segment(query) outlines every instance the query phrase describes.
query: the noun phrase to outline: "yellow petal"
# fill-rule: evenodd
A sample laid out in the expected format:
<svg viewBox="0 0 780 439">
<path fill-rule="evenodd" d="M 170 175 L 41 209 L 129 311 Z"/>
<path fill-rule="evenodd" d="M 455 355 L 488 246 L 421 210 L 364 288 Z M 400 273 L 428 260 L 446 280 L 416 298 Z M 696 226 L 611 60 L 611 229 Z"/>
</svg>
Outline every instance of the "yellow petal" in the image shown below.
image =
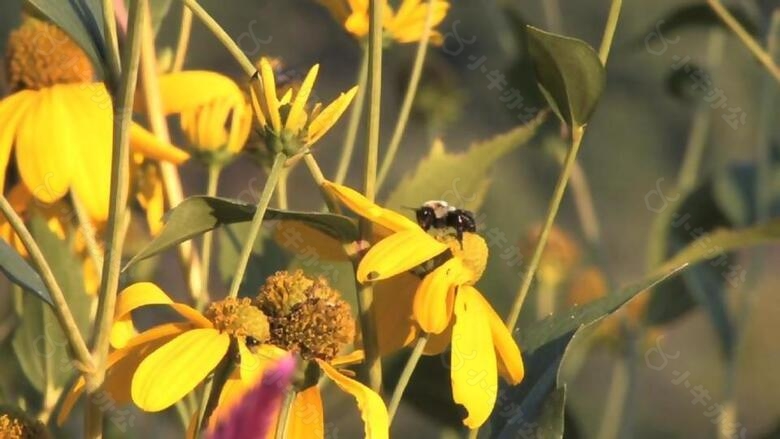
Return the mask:
<svg viewBox="0 0 780 439">
<path fill-rule="evenodd" d="M 188 110 L 196 109 L 218 99 L 243 99 L 241 90 L 235 82 L 227 76 L 211 71 L 203 71 L 193 70 L 165 74 L 160 76 L 159 81 L 160 96 L 164 114 L 181 113 Z M 135 110 L 140 111 L 140 107 Z"/>
<path fill-rule="evenodd" d="M 29 90 L 23 90 L 0 100 L 0 193 L 4 193 L 4 187 L 9 159 L 12 148 L 18 127 L 27 110 L 31 104 L 37 101 L 36 92 Z"/>
<path fill-rule="evenodd" d="M 264 103 L 268 112 L 267 117 L 270 121 L 274 132 L 278 134 L 282 129 L 281 116 L 279 110 L 279 103 L 277 99 L 275 79 L 273 69 L 269 62 L 266 58 L 261 58 L 260 63 L 260 70 L 264 95 L 262 103 Z"/>
<path fill-rule="evenodd" d="M 386 228 L 394 232 L 396 231 L 414 229 L 421 230 L 415 221 L 413 221 L 400 214 L 389 209 L 385 209 L 370 201 L 358 192 L 346 186 L 340 185 L 327 181 L 323 182 L 323 188 L 335 197 L 350 210 L 374 223 Z"/>
<path fill-rule="evenodd" d="M 453 327 L 456 319 L 451 319 L 449 324 L 445 330 L 438 334 L 428 334 L 428 341 L 424 347 L 423 354 L 430 356 L 442 354 L 451 345 Z"/>
<path fill-rule="evenodd" d="M 170 162 L 174 164 L 180 164 L 189 159 L 189 154 L 174 146 L 166 142 L 161 141 L 159 138 L 136 123 L 132 123 L 130 129 L 130 150 L 151 159 Z"/>
<path fill-rule="evenodd" d="M 434 334 L 440 333 L 446 329 L 450 322 L 456 289 L 463 282 L 459 282 L 465 269 L 462 262 L 459 258 L 451 258 L 432 272 L 426 275 L 419 286 L 414 298 L 413 311 L 415 319 L 423 331 Z"/>
<path fill-rule="evenodd" d="M 112 346 L 118 348 L 123 346 L 135 332 L 131 316 L 131 312 L 139 307 L 151 305 L 167 305 L 171 307 L 197 327 L 208 328 L 213 326 L 211 322 L 195 309 L 183 304 L 176 303 L 154 283 L 148 282 L 141 282 L 130 285 L 118 295 L 115 311 L 115 321 L 112 327 L 110 336 Z"/>
<path fill-rule="evenodd" d="M 140 334 L 123 348 L 109 353 L 107 360 L 108 369 L 104 385 L 115 401 L 128 402 L 130 393 L 129 385 L 134 371 L 147 353 L 155 349 L 184 331 L 186 327 L 180 324 L 167 324 L 155 327 Z M 58 425 L 62 425 L 69 416 L 72 409 L 85 388 L 85 380 L 81 375 L 66 394 L 56 421 Z"/>
<path fill-rule="evenodd" d="M 74 162 L 79 159 L 76 155 L 76 145 L 81 134 L 74 131 L 72 110 L 67 107 L 69 101 L 67 96 L 62 96 L 63 86 L 54 86 L 37 91 L 35 95 L 29 95 L 35 98 L 19 122 L 16 132 L 16 162 L 22 180 L 35 198 L 45 203 L 51 203 L 63 197 L 70 187 L 74 170 Z"/>
<path fill-rule="evenodd" d="M 62 93 L 69 99 L 64 103 L 80 110 L 72 112 L 72 129 L 79 134 L 79 141 L 72 145 L 73 151 L 76 156 L 72 181 L 72 189 L 75 195 L 84 206 L 90 218 L 97 222 L 105 222 L 108 218 L 111 179 L 113 112 L 93 102 L 94 91 L 75 84 L 67 88 L 62 87 Z"/>
<path fill-rule="evenodd" d="M 412 306 L 416 291 L 420 283 L 420 278 L 410 273 L 403 273 L 376 284 L 374 288 L 374 306 L 377 311 L 375 315 L 377 330 L 377 339 L 379 347 L 380 355 L 384 356 L 394 353 L 413 342 L 417 338 L 418 328 L 413 319 Z"/>
<path fill-rule="evenodd" d="M 339 388 L 355 397 L 364 422 L 365 436 L 366 439 L 378 439 L 389 438 L 389 424 L 387 410 L 382 398 L 372 390 L 360 383 L 345 376 L 324 361 L 318 359 L 317 362 L 322 370 Z"/>
<path fill-rule="evenodd" d="M 287 426 L 287 438 L 292 439 L 320 439 L 325 437 L 324 430 L 324 412 L 321 394 L 318 386 L 314 385 L 296 394 L 289 416 Z"/>
<path fill-rule="evenodd" d="M 499 370 L 504 378 L 511 384 L 517 384 L 521 382 L 524 376 L 524 366 L 520 350 L 512 335 L 500 317 L 482 295 L 474 289 L 475 295 L 482 303 L 483 308 L 487 314 L 493 340 L 499 364 Z M 472 289 L 474 287 L 463 287 Z"/>
<path fill-rule="evenodd" d="M 321 111 L 310 123 L 308 131 L 308 135 L 307 146 L 314 144 L 332 128 L 353 100 L 359 87 L 355 86 L 347 92 L 342 94 L 330 104 Z"/>
<path fill-rule="evenodd" d="M 463 421 L 471 430 L 482 425 L 489 417 L 494 407 L 497 394 L 497 369 L 496 356 L 492 341 L 488 313 L 479 297 L 479 293 L 471 287 L 464 287 L 459 290 L 456 297 L 454 311 L 456 318 L 453 328 L 451 359 L 450 365 L 453 396 L 455 402 L 464 406 L 469 415 Z"/>
<path fill-rule="evenodd" d="M 359 264 L 356 275 L 359 282 L 376 281 L 388 278 L 408 271 L 431 259 L 449 249 L 447 245 L 438 241 L 420 229 L 420 228 L 399 231 L 371 247 Z"/>
<path fill-rule="evenodd" d="M 226 354 L 230 343 L 230 336 L 221 333 L 215 329 L 207 328 L 190 330 L 178 336 L 153 352 L 143 360 L 134 374 L 131 387 L 132 400 L 143 410 L 153 412 L 159 411 L 169 407 L 195 388 L 216 367 Z"/>
<path fill-rule="evenodd" d="M 356 350 L 348 354 L 339 356 L 330 361 L 330 364 L 335 367 L 345 367 L 350 366 L 361 363 L 365 359 L 365 354 L 363 350 Z"/>
<path fill-rule="evenodd" d="M 319 70 L 319 64 L 315 64 L 309 71 L 301 84 L 290 109 L 285 126 L 286 129 L 294 133 L 298 132 L 303 128 L 306 121 L 305 105 L 307 103 L 313 87 Z"/>
<path fill-rule="evenodd" d="M 256 88 L 254 87 L 250 87 L 250 101 L 254 114 L 257 119 L 258 123 L 261 127 L 265 127 L 268 123 L 264 114 L 264 111 L 260 99 L 257 95 Z"/>
</svg>

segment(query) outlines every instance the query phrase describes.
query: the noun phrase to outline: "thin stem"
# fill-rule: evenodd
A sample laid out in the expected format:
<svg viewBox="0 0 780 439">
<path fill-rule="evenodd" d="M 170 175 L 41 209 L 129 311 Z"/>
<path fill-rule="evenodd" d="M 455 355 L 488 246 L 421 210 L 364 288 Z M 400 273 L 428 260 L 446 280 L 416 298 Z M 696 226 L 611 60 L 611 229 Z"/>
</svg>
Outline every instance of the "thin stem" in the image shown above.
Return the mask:
<svg viewBox="0 0 780 439">
<path fill-rule="evenodd" d="M 553 32 L 560 32 L 562 28 L 560 7 L 559 0 L 544 0 L 542 1 L 545 20 L 545 23 L 547 23 L 548 29 Z"/>
<path fill-rule="evenodd" d="M 751 53 L 764 67 L 774 78 L 778 82 L 780 82 L 780 67 L 772 59 L 772 58 L 738 21 L 719 0 L 707 0 L 708 4 L 724 23 L 740 40 Z"/>
<path fill-rule="evenodd" d="M 629 388 L 629 356 L 621 355 L 617 360 L 610 375 L 610 381 L 605 404 L 603 410 L 597 437 L 605 439 L 613 439 L 619 437 L 621 423 L 620 422 L 625 405 L 624 403 L 626 394 Z"/>
<path fill-rule="evenodd" d="M 304 161 L 317 185 L 321 186 L 325 179 L 324 175 L 316 160 L 312 155 L 307 153 L 308 154 L 304 154 Z"/>
<path fill-rule="evenodd" d="M 429 340 L 429 334 L 426 334 L 418 339 L 403 369 L 388 405 L 388 412 L 389 422 L 391 425 L 395 415 L 402 399 L 403 394 L 410 381 L 412 375 L 420 359 Z"/>
<path fill-rule="evenodd" d="M 276 428 L 275 437 L 277 439 L 288 439 L 288 426 L 293 404 L 295 400 L 297 392 L 291 388 L 286 393 L 281 408 Z"/>
<path fill-rule="evenodd" d="M 115 87 L 118 83 L 121 73 L 121 66 L 118 42 L 118 37 L 115 12 L 114 0 L 103 0 L 102 4 L 103 8 L 103 21 L 105 32 L 105 44 L 108 49 L 107 60 L 109 72 L 110 84 L 110 88 Z"/>
<path fill-rule="evenodd" d="M 96 322 L 95 343 L 93 347 L 93 355 L 97 369 L 86 377 L 86 389 L 90 398 L 102 386 L 105 375 L 110 330 L 113 322 L 115 304 L 118 291 L 122 250 L 124 239 L 124 225 L 127 212 L 129 161 L 129 129 L 132 118 L 132 110 L 139 70 L 143 24 L 148 8 L 148 0 L 141 0 L 130 4 L 128 34 L 125 57 L 126 67 L 122 72 L 118 92 L 114 97 L 114 122 L 111 177 L 107 234 L 107 251 L 103 266 Z M 88 406 L 86 433 L 89 438 L 102 437 L 102 409 L 91 402 Z"/>
<path fill-rule="evenodd" d="M 277 185 L 276 197 L 277 201 L 277 207 L 282 210 L 288 210 L 288 190 L 287 192 L 289 176 L 292 168 L 285 168 L 283 171 L 281 176 Z"/>
<path fill-rule="evenodd" d="M 599 50 L 599 57 L 603 65 L 606 65 L 616 30 L 622 5 L 622 0 L 612 0 L 607 21 Z"/>
<path fill-rule="evenodd" d="M 102 277 L 103 255 L 103 251 L 96 238 L 96 231 L 81 201 L 73 191 L 70 192 L 71 199 L 81 232 L 84 237 L 87 251 L 96 271 L 98 277 Z"/>
<path fill-rule="evenodd" d="M 215 36 L 225 47 L 249 77 L 254 76 L 257 70 L 253 63 L 251 62 L 238 45 L 206 10 L 202 8 L 196 0 L 181 0 L 194 14 Z"/>
<path fill-rule="evenodd" d="M 162 108 L 155 50 L 153 25 L 149 15 L 145 21 L 142 42 L 142 48 L 140 72 L 140 85 L 148 119 L 153 133 L 161 140 L 170 143 L 171 139 L 165 115 Z M 178 249 L 179 262 L 184 272 L 185 279 L 194 302 L 198 303 L 202 301 L 201 296 L 204 292 L 204 287 L 201 283 L 201 261 L 191 241 L 186 241 L 179 244 Z M 182 202 L 184 196 L 178 169 L 173 163 L 160 162 L 159 165 L 165 193 L 169 206 L 175 206 Z"/>
<path fill-rule="evenodd" d="M 371 0 L 369 8 L 369 30 L 368 63 L 369 77 L 368 81 L 369 97 L 369 105 L 367 147 L 364 181 L 364 193 L 367 199 L 371 202 L 375 201 L 380 120 L 381 95 L 382 53 L 382 23 L 383 3 L 378 0 Z M 357 299 L 361 328 L 364 340 L 365 359 L 363 373 L 369 387 L 378 393 L 381 389 L 382 383 L 382 368 L 376 331 L 376 321 L 374 317 L 373 294 L 373 288 L 371 284 L 357 285 Z M 363 240 L 369 241 L 372 236 L 372 226 L 369 220 L 361 220 L 359 226 L 361 236 Z M 353 261 L 356 269 L 357 261 Z"/>
<path fill-rule="evenodd" d="M 397 153 L 401 141 L 405 132 L 420 80 L 426 56 L 431 33 L 431 26 L 433 14 L 433 0 L 427 0 L 428 5 L 424 28 L 417 50 L 411 74 L 404 99 L 401 107 L 396 125 L 389 145 L 378 174 L 377 183 L 377 191 L 380 189 L 386 178 Z"/>
<path fill-rule="evenodd" d="M 256 211 L 251 222 L 250 229 L 240 255 L 234 276 L 228 293 L 228 297 L 237 297 L 239 289 L 244 277 L 249 259 L 253 250 L 256 239 L 258 235 L 267 209 L 283 170 L 286 156 L 281 153 L 276 155 L 269 175 L 256 207 Z"/>
<path fill-rule="evenodd" d="M 529 291 L 534 277 L 538 268 L 540 260 L 548 239 L 549 233 L 553 225 L 563 198 L 572 169 L 584 135 L 584 127 L 574 127 L 572 131 L 572 143 L 565 160 L 561 174 L 556 184 L 541 233 L 522 283 L 515 298 L 510 312 L 506 320 L 507 327 L 511 329 L 515 328 L 519 317 L 522 306 Z"/>
<path fill-rule="evenodd" d="M 190 39 L 192 27 L 193 17 L 192 11 L 188 7 L 184 6 L 182 8 L 182 14 L 178 38 L 173 63 L 172 61 L 171 72 L 177 72 L 181 70 L 185 61 Z"/>
<path fill-rule="evenodd" d="M 213 241 L 213 232 L 208 232 L 204 234 L 201 255 L 202 253 L 202 278 L 201 283 L 204 292 L 198 296 L 199 302 L 196 304 L 198 309 L 204 309 L 209 300 L 208 294 L 209 288 L 209 282 Z M 219 177 L 223 168 L 221 165 L 210 165 L 208 169 L 208 178 L 206 195 L 210 197 L 216 196 L 218 188 Z"/>
<path fill-rule="evenodd" d="M 53 303 L 53 310 L 65 335 L 80 370 L 90 372 L 94 367 L 90 352 L 79 330 L 62 290 L 42 252 L 21 218 L 15 211 L 5 196 L 0 193 L 0 209 L 15 232 L 20 238 L 50 295 Z"/>
<path fill-rule="evenodd" d="M 469 432 L 467 438 L 470 439 L 476 439 L 478 438 L 480 429 L 478 428 L 474 429 L 469 430 Z"/>
<path fill-rule="evenodd" d="M 366 87 L 368 75 L 368 49 L 364 47 L 358 79 L 358 91 L 350 113 L 350 118 L 348 122 L 347 132 L 334 181 L 336 184 L 343 184 L 346 178 L 352 159 L 357 138 L 358 131 L 364 108 L 366 93 Z"/>
</svg>

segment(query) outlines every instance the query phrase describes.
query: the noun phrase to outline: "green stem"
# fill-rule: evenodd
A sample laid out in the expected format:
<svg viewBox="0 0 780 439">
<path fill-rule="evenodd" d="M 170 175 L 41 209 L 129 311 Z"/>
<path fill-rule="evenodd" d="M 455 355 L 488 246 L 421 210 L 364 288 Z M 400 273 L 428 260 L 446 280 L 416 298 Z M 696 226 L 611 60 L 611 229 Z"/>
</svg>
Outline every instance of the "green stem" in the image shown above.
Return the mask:
<svg viewBox="0 0 780 439">
<path fill-rule="evenodd" d="M 622 5 L 622 0 L 612 0 L 607 21 L 599 50 L 599 57 L 603 65 L 606 66 L 608 58 L 616 30 Z"/>
<path fill-rule="evenodd" d="M 519 317 L 522 306 L 529 291 L 534 277 L 538 268 L 540 260 L 548 239 L 550 231 L 553 225 L 563 198 L 572 169 L 584 135 L 584 127 L 574 127 L 572 131 L 572 143 L 570 148 L 567 153 L 563 168 L 555 187 L 542 230 L 527 271 L 513 303 L 509 314 L 506 320 L 507 327 L 511 329 L 515 328 Z"/>
<path fill-rule="evenodd" d="M 403 369 L 388 405 L 388 411 L 389 423 L 392 424 L 392 422 L 402 399 L 404 392 L 410 381 L 412 375 L 419 361 L 430 338 L 428 333 L 418 339 Z"/>
<path fill-rule="evenodd" d="M 109 89 L 113 89 L 117 84 L 121 76 L 121 65 L 118 42 L 118 38 L 114 2 L 116 0 L 102 0 L 103 21 L 105 32 L 105 44 L 108 49 L 107 59 L 108 65 L 108 75 L 110 85 Z"/>
<path fill-rule="evenodd" d="M 281 153 L 276 155 L 273 165 L 257 205 L 256 211 L 251 222 L 250 229 L 240 255 L 237 267 L 228 293 L 228 297 L 237 297 L 239 289 L 244 277 L 249 259 L 253 250 L 256 239 L 258 235 L 267 209 L 283 170 L 286 158 L 284 154 Z"/>
<path fill-rule="evenodd" d="M 433 12 L 433 0 L 427 0 L 428 5 L 424 28 L 421 38 L 418 45 L 414 63 L 408 85 L 395 128 L 389 145 L 378 174 L 377 183 L 377 191 L 380 189 L 386 178 L 397 153 L 401 141 L 405 132 L 406 126 L 408 122 L 414 100 L 416 96 L 428 48 L 431 32 L 431 27 Z"/>
<path fill-rule="evenodd" d="M 209 300 L 209 283 L 212 251 L 213 247 L 213 232 L 208 232 L 204 234 L 202 246 L 202 278 L 201 283 L 203 292 L 198 295 L 196 306 L 200 310 L 204 309 Z M 221 165 L 212 164 L 208 168 L 208 178 L 206 195 L 210 197 L 216 196 L 218 189 L 218 184 L 220 175 L 223 168 Z"/>
<path fill-rule="evenodd" d="M 98 277 L 102 277 L 103 254 L 102 249 L 97 241 L 95 229 L 81 201 L 72 190 L 70 193 L 71 199 L 81 232 L 84 237 L 87 251 L 96 271 Z"/>
<path fill-rule="evenodd" d="M 625 355 L 620 355 L 617 360 L 610 375 L 610 381 L 605 405 L 603 409 L 597 437 L 605 439 L 613 439 L 619 437 L 622 414 L 625 406 L 624 403 L 629 387 L 629 357 Z"/>
<path fill-rule="evenodd" d="M 382 24 L 383 2 L 376 0 L 371 0 L 369 8 L 369 30 L 368 63 L 369 77 L 368 81 L 369 99 L 368 131 L 364 183 L 364 194 L 369 201 L 374 202 L 376 195 L 376 185 L 381 102 L 382 36 Z M 382 383 L 382 368 L 376 331 L 376 321 L 374 317 L 373 296 L 373 288 L 371 284 L 357 285 L 357 301 L 365 353 L 364 372 L 367 385 L 374 391 L 380 392 Z M 361 220 L 359 225 L 361 238 L 366 241 L 370 241 L 372 234 L 372 225 L 370 221 Z M 356 269 L 358 261 L 353 261 Z"/>
<path fill-rule="evenodd" d="M 174 58 L 171 69 L 172 72 L 177 72 L 181 70 L 185 61 L 190 39 L 192 26 L 193 17 L 192 10 L 185 6 L 183 6 L 180 28 Z"/>
<path fill-rule="evenodd" d="M 297 392 L 291 388 L 286 393 L 281 408 L 276 428 L 275 437 L 277 439 L 288 439 L 287 429 L 288 430 L 289 419 L 292 411 L 292 406 L 295 400 Z"/>
<path fill-rule="evenodd" d="M 367 78 L 368 78 L 368 50 L 364 47 L 360 70 L 358 78 L 358 91 L 351 109 L 350 118 L 348 122 L 347 132 L 344 143 L 342 152 L 335 177 L 334 182 L 341 185 L 345 180 L 352 160 L 358 132 L 365 102 Z"/>
<path fill-rule="evenodd" d="M 285 168 L 279 180 L 277 187 L 276 200 L 277 198 L 277 207 L 282 210 L 287 210 L 289 201 L 288 198 L 288 190 L 287 192 L 289 176 L 292 168 Z"/>
<path fill-rule="evenodd" d="M 780 67 L 773 61 L 771 56 L 761 46 L 728 10 L 719 0 L 707 0 L 708 4 L 729 29 L 734 33 L 751 53 L 775 79 L 775 81 L 780 82 Z"/>
<path fill-rule="evenodd" d="M 129 130 L 138 75 L 144 19 L 148 5 L 147 0 L 140 0 L 130 4 L 127 42 L 125 55 L 126 67 L 123 71 L 117 95 L 113 96 L 114 100 L 114 108 L 112 161 L 107 240 L 107 252 L 104 260 L 95 329 L 96 330 L 93 354 L 96 365 L 95 373 L 86 376 L 86 392 L 91 396 L 102 386 L 105 377 L 106 359 L 108 353 L 110 329 L 113 322 L 115 304 L 118 291 L 121 260 L 128 192 L 129 158 Z M 102 436 L 102 410 L 90 402 L 87 412 L 87 437 L 97 438 Z"/>
<path fill-rule="evenodd" d="M 545 21 L 547 24 L 549 31 L 554 32 L 560 32 L 562 29 L 562 20 L 560 8 L 559 0 L 546 0 L 542 2 L 543 6 Z"/>
<path fill-rule="evenodd" d="M 227 33 L 196 0 L 181 0 L 193 13 L 214 35 L 226 48 L 248 76 L 253 77 L 257 71 L 255 66 L 243 52 L 238 45 Z"/>
</svg>

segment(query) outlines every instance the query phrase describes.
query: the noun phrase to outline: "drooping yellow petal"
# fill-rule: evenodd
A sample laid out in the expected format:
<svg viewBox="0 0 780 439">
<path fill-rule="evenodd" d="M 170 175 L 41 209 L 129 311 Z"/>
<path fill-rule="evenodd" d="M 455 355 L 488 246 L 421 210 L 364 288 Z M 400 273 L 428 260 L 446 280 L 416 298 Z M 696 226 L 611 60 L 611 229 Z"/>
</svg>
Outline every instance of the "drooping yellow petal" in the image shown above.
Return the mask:
<svg viewBox="0 0 780 439">
<path fill-rule="evenodd" d="M 29 106 L 37 101 L 36 92 L 31 90 L 23 90 L 0 100 L 0 193 L 4 193 L 4 187 L 9 159 L 12 148 L 20 122 L 25 115 Z"/>
<path fill-rule="evenodd" d="M 335 197 L 350 210 L 374 223 L 394 231 L 413 229 L 421 230 L 417 223 L 396 212 L 381 207 L 371 202 L 358 192 L 348 187 L 327 181 L 323 182 L 323 188 Z"/>
<path fill-rule="evenodd" d="M 393 353 L 412 343 L 418 335 L 418 328 L 413 318 L 413 302 L 416 291 L 421 281 L 418 277 L 410 273 L 403 273 L 376 284 L 374 288 L 374 307 L 377 311 L 375 315 L 377 331 L 377 340 L 379 347 L 380 355 L 385 356 Z"/>
<path fill-rule="evenodd" d="M 400 43 L 407 43 L 421 40 L 424 31 L 428 12 L 428 2 L 422 3 L 418 0 L 405 0 L 399 9 L 397 14 L 390 20 L 386 22 L 386 28 L 396 41 Z M 432 4 L 433 9 L 431 19 L 431 28 L 435 27 L 443 21 L 449 8 L 449 2 L 440 0 L 434 0 Z M 437 33 L 433 32 L 432 37 Z"/>
<path fill-rule="evenodd" d="M 160 76 L 159 81 L 160 96 L 164 114 L 180 113 L 201 107 L 215 100 L 228 98 L 234 100 L 242 97 L 242 92 L 236 83 L 228 77 L 213 71 L 190 70 L 164 74 Z M 136 100 L 136 111 L 142 111 L 139 105 L 144 101 Z"/>
<path fill-rule="evenodd" d="M 430 356 L 442 354 L 450 346 L 452 338 L 452 334 L 454 323 L 454 319 L 451 319 L 450 323 L 445 330 L 438 334 L 428 334 L 428 341 L 424 347 L 423 354 Z"/>
<path fill-rule="evenodd" d="M 335 367 L 345 367 L 350 366 L 361 363 L 365 358 L 365 354 L 363 350 L 356 350 L 348 354 L 336 357 L 330 361 L 330 364 Z"/>
<path fill-rule="evenodd" d="M 62 86 L 57 85 L 37 91 L 35 95 L 31 95 L 29 107 L 19 122 L 16 132 L 16 162 L 22 180 L 35 198 L 45 203 L 51 203 L 60 199 L 66 194 L 70 186 L 74 170 L 74 162 L 79 159 L 76 154 L 76 144 L 81 134 L 74 131 L 70 110 L 67 106 L 67 96 L 61 96 Z"/>
<path fill-rule="evenodd" d="M 369 388 L 360 383 L 345 376 L 324 361 L 318 359 L 317 362 L 324 373 L 329 378 L 341 389 L 355 397 L 364 423 L 366 439 L 382 439 L 389 438 L 389 424 L 387 410 L 385 405 L 381 397 Z"/>
<path fill-rule="evenodd" d="M 359 87 L 355 86 L 347 92 L 342 94 L 330 104 L 321 111 L 310 123 L 308 131 L 308 139 L 305 145 L 309 146 L 315 143 L 332 128 L 353 100 Z"/>
<path fill-rule="evenodd" d="M 147 354 L 187 329 L 183 324 L 165 324 L 150 329 L 133 338 L 124 348 L 108 353 L 107 364 L 108 369 L 105 384 L 106 390 L 116 399 L 125 398 L 121 401 L 129 401 L 130 390 L 129 386 L 132 376 L 132 372 L 128 377 L 127 373 L 135 370 L 140 362 Z M 72 409 L 85 388 L 85 379 L 81 375 L 66 394 L 56 421 L 58 425 L 62 425 L 69 416 Z"/>
<path fill-rule="evenodd" d="M 230 336 L 211 328 L 190 330 L 178 336 L 153 352 L 143 360 L 134 374 L 131 387 L 132 400 L 143 410 L 153 412 L 159 411 L 169 407 L 195 388 L 216 367 L 226 354 L 230 343 Z"/>
<path fill-rule="evenodd" d="M 72 179 L 72 190 L 84 207 L 90 218 L 99 223 L 105 222 L 108 218 L 111 178 L 113 114 L 110 106 L 106 107 L 93 101 L 93 91 L 78 84 L 74 84 L 67 87 L 61 87 L 60 92 L 63 107 L 70 105 L 80 110 L 71 112 L 71 129 L 79 134 L 79 140 L 71 146 L 76 157 L 74 161 L 74 171 Z"/>
<path fill-rule="evenodd" d="M 250 89 L 250 102 L 255 116 L 259 125 L 264 128 L 268 123 L 264 113 L 265 113 L 261 104 L 260 97 L 257 95 L 256 88 L 252 86 Z"/>
<path fill-rule="evenodd" d="M 413 312 L 415 319 L 423 331 L 434 334 L 438 334 L 445 330 L 450 323 L 456 290 L 461 283 L 462 274 L 465 269 L 460 258 L 451 258 L 432 272 L 426 275 L 420 284 L 414 297 Z"/>
<path fill-rule="evenodd" d="M 260 71 L 264 95 L 261 103 L 265 104 L 264 108 L 266 108 L 268 112 L 266 119 L 270 120 L 274 133 L 280 133 L 282 127 L 281 116 L 279 110 L 279 102 L 277 98 L 275 79 L 273 69 L 269 62 L 266 58 L 261 58 L 260 63 Z"/>
<path fill-rule="evenodd" d="M 504 378 L 511 384 L 517 384 L 521 382 L 524 376 L 524 366 L 520 349 L 511 334 L 502 320 L 492 307 L 482 295 L 472 287 L 464 287 L 474 289 L 476 297 L 482 302 L 482 306 L 488 316 L 488 320 L 491 330 L 492 338 L 499 364 L 499 370 Z"/>
<path fill-rule="evenodd" d="M 305 106 L 308 101 L 310 95 L 316 79 L 319 69 L 319 64 L 315 64 L 309 71 L 301 84 L 290 109 L 284 128 L 294 133 L 299 132 L 304 126 L 307 118 L 305 110 Z"/>
<path fill-rule="evenodd" d="M 314 385 L 296 394 L 287 423 L 287 437 L 291 439 L 320 439 L 325 437 L 324 426 L 324 412 L 321 394 L 318 386 Z"/>
<path fill-rule="evenodd" d="M 190 158 L 189 154 L 178 148 L 166 142 L 161 141 L 159 138 L 136 123 L 132 123 L 130 129 L 130 148 L 132 152 L 139 154 L 151 159 L 170 162 L 174 164 L 181 164 Z"/>
<path fill-rule="evenodd" d="M 377 281 L 391 277 L 410 270 L 431 259 L 449 249 L 447 245 L 438 241 L 419 228 L 400 231 L 382 240 L 370 248 L 359 264 L 356 275 L 359 282 Z"/>
<path fill-rule="evenodd" d="M 151 305 L 168 305 L 191 322 L 195 327 L 208 328 L 213 326 L 211 322 L 195 309 L 183 304 L 176 303 L 156 285 L 150 282 L 141 282 L 130 285 L 118 295 L 115 311 L 115 321 L 112 327 L 110 336 L 111 344 L 116 348 L 124 346 L 135 332 L 131 316 L 131 312 L 139 307 Z"/>
<path fill-rule="evenodd" d="M 476 290 L 470 287 L 462 287 L 458 292 L 455 302 L 454 312 L 456 319 L 453 328 L 451 359 L 450 365 L 453 396 L 455 402 L 464 406 L 469 415 L 463 421 L 466 426 L 472 429 L 479 427 L 488 419 L 494 407 L 497 395 L 497 369 L 496 356 L 492 340 L 488 314 Z"/>
</svg>

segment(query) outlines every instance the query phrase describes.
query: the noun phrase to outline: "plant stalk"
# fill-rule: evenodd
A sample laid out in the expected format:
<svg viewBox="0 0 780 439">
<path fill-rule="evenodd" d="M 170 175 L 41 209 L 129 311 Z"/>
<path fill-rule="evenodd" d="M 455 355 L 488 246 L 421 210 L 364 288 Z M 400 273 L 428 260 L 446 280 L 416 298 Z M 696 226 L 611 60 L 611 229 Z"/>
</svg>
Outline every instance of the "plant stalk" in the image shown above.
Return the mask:
<svg viewBox="0 0 780 439">
<path fill-rule="evenodd" d="M 391 425 L 399 407 L 405 390 L 409 383 L 412 375 L 419 361 L 430 338 L 428 333 L 418 339 L 403 369 L 392 395 L 388 408 L 388 418 Z"/>
<path fill-rule="evenodd" d="M 352 159 L 356 142 L 360 122 L 362 118 L 366 94 L 366 87 L 368 75 L 368 50 L 364 47 L 358 79 L 358 90 L 350 114 L 350 118 L 348 122 L 347 131 L 334 182 L 342 185 L 346 178 Z"/>
</svg>

